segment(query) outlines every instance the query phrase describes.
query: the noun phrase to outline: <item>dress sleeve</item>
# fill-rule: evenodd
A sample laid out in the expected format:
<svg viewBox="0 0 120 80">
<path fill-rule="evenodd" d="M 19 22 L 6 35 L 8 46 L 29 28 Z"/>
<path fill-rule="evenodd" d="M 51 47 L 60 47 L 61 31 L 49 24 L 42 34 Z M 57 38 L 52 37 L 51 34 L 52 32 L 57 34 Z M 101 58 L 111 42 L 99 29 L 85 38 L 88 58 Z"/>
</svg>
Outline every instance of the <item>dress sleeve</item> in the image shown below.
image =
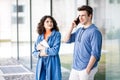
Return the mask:
<svg viewBox="0 0 120 80">
<path fill-rule="evenodd" d="M 51 47 L 46 48 L 45 51 L 48 55 L 49 56 L 51 56 L 58 55 L 60 47 L 61 41 L 61 34 L 59 32 L 55 34 L 57 35 L 53 37 L 55 37 L 56 38 L 52 40 L 55 40 L 53 42 L 53 46 Z"/>
<path fill-rule="evenodd" d="M 39 36 L 34 44 L 34 49 L 32 53 L 34 57 L 38 58 L 39 56 L 40 51 L 38 49 L 37 51 L 37 47 L 36 49 L 39 39 Z"/>
</svg>

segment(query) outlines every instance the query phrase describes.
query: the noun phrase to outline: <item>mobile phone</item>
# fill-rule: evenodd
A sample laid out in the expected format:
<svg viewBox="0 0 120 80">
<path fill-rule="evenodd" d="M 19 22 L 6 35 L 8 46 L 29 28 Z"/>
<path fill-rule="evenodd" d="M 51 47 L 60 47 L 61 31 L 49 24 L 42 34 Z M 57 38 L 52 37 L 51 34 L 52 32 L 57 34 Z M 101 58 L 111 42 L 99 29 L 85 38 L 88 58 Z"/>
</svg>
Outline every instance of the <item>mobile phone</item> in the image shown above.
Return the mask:
<svg viewBox="0 0 120 80">
<path fill-rule="evenodd" d="M 74 20 L 76 25 L 78 25 L 80 23 L 79 16 Z"/>
</svg>

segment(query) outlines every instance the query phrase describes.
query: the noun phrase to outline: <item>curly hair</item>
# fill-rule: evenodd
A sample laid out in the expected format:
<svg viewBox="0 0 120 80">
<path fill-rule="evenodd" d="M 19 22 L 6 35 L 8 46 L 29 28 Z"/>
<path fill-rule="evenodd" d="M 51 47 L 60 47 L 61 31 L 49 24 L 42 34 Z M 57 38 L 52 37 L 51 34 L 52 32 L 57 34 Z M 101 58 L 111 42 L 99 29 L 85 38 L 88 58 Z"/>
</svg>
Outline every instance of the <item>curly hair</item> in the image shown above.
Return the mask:
<svg viewBox="0 0 120 80">
<path fill-rule="evenodd" d="M 59 31 L 59 28 L 58 28 L 56 20 L 51 16 L 47 15 L 43 16 L 38 24 L 37 29 L 38 34 L 40 34 L 40 35 L 45 32 L 44 23 L 47 18 L 50 18 L 53 22 L 53 29 L 52 27 L 51 31 L 54 30 Z"/>
</svg>

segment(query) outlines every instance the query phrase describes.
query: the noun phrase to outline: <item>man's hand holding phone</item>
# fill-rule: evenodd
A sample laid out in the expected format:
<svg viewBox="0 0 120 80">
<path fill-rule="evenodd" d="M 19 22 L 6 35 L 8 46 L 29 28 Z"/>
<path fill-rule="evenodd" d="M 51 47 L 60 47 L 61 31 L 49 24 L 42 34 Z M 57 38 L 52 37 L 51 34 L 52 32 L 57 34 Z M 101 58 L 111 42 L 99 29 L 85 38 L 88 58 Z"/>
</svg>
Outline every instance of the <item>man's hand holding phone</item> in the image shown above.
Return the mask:
<svg viewBox="0 0 120 80">
<path fill-rule="evenodd" d="M 79 16 L 74 20 L 73 21 L 70 28 L 69 28 L 68 32 L 65 37 L 62 41 L 63 42 L 67 42 L 68 41 L 73 30 L 76 26 L 80 23 Z"/>
<path fill-rule="evenodd" d="M 72 22 L 72 28 L 74 28 L 80 23 L 79 16 Z"/>
</svg>

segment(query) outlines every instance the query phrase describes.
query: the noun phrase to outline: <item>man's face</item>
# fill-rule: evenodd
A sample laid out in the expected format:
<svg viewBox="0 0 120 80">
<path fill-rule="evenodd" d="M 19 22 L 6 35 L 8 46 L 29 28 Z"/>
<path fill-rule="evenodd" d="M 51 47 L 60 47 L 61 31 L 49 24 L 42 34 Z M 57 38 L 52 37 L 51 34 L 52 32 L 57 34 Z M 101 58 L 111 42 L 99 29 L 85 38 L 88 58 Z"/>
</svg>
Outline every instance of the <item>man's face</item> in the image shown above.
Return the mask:
<svg viewBox="0 0 120 80">
<path fill-rule="evenodd" d="M 80 23 L 83 25 L 87 25 L 90 21 L 91 23 L 91 15 L 88 16 L 87 11 L 79 11 L 79 17 Z"/>
</svg>

